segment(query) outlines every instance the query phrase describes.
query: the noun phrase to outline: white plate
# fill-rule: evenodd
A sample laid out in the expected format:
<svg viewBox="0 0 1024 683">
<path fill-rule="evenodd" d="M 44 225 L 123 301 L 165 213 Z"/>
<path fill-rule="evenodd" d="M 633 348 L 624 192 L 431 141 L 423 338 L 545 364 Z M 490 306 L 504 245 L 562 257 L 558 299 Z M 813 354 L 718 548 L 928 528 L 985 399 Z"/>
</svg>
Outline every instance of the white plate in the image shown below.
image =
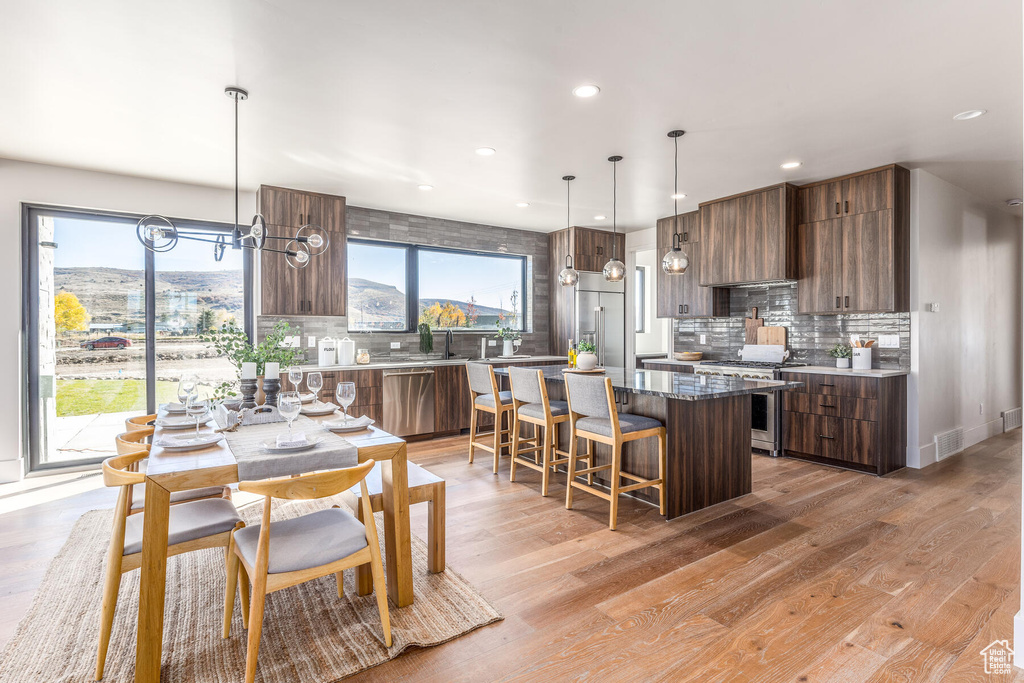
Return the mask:
<svg viewBox="0 0 1024 683">
<path fill-rule="evenodd" d="M 193 418 L 181 417 L 183 418 L 160 418 L 155 422 L 155 426 L 167 430 L 174 430 L 195 429 L 196 423 Z M 208 417 L 200 420 L 200 427 L 209 423 L 210 419 Z"/>
<path fill-rule="evenodd" d="M 187 436 L 183 435 L 179 436 L 165 437 L 161 438 L 155 445 L 167 451 L 186 451 L 197 450 L 208 447 L 220 442 L 224 438 L 222 434 L 201 434 L 197 440 L 194 436 Z"/>
<path fill-rule="evenodd" d="M 180 403 L 168 403 L 164 405 L 164 410 L 169 414 L 183 414 L 187 411 L 184 405 Z"/>
<path fill-rule="evenodd" d="M 311 392 L 303 394 L 300 394 L 300 399 L 301 403 L 305 404 L 313 402 L 316 398 L 315 394 Z"/>
<path fill-rule="evenodd" d="M 300 410 L 302 415 L 311 416 L 323 416 L 332 414 L 337 411 L 339 407 L 332 403 L 318 403 L 320 404 L 306 405 L 302 406 Z"/>
<path fill-rule="evenodd" d="M 364 416 L 359 418 L 350 418 L 346 426 L 344 419 L 327 422 L 323 423 L 324 427 L 329 431 L 336 433 L 349 433 L 363 431 L 367 429 L 374 424 L 374 420 Z"/>
<path fill-rule="evenodd" d="M 275 441 L 264 442 L 262 445 L 268 452 L 285 453 L 298 452 L 311 449 L 317 446 L 322 440 L 318 438 L 309 438 L 306 443 L 298 446 L 278 447 Z"/>
</svg>

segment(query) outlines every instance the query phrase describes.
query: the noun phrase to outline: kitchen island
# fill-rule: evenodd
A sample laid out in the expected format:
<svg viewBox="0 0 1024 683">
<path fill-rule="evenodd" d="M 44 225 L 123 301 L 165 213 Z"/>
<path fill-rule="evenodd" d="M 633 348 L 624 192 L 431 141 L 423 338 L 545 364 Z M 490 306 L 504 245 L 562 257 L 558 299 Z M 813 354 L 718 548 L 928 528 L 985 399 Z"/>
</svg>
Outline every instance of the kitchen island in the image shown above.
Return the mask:
<svg viewBox="0 0 1024 683">
<path fill-rule="evenodd" d="M 666 482 L 667 516 L 670 519 L 752 492 L 751 393 L 784 391 L 802 386 L 801 382 L 779 381 L 759 381 L 651 370 L 608 368 L 602 376 L 611 379 L 620 413 L 630 413 L 655 418 L 667 427 L 667 459 Z M 622 469 L 648 479 L 657 477 L 657 444 L 652 438 L 623 444 Z M 546 366 L 535 368 L 543 371 L 549 398 L 565 400 L 564 366 Z M 610 447 L 593 443 L 597 465 L 608 463 L 611 452 Z M 641 489 L 629 494 L 654 503 L 658 494 L 655 490 Z M 559 435 L 560 448 L 568 449 L 569 429 L 562 429 Z M 607 485 L 606 473 L 600 472 L 594 476 Z M 495 369 L 496 374 L 507 375 L 508 369 Z"/>
</svg>

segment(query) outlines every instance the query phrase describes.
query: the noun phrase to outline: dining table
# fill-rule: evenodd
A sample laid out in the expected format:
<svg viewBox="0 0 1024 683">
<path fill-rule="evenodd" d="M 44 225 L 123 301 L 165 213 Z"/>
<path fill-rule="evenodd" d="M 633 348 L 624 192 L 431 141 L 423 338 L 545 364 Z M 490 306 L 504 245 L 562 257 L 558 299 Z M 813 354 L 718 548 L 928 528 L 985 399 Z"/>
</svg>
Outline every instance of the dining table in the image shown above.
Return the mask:
<svg viewBox="0 0 1024 683">
<path fill-rule="evenodd" d="M 173 492 L 215 486 L 223 486 L 239 482 L 238 463 L 225 440 L 198 451 L 172 452 L 158 447 L 163 430 L 156 426 L 146 472 L 142 552 L 135 671 L 135 682 L 159 682 L 161 674 L 170 497 Z M 357 448 L 359 462 L 373 460 L 381 464 L 385 547 L 385 570 L 388 597 L 398 608 L 413 604 L 413 588 L 406 441 L 372 426 L 362 432 L 341 435 Z"/>
</svg>

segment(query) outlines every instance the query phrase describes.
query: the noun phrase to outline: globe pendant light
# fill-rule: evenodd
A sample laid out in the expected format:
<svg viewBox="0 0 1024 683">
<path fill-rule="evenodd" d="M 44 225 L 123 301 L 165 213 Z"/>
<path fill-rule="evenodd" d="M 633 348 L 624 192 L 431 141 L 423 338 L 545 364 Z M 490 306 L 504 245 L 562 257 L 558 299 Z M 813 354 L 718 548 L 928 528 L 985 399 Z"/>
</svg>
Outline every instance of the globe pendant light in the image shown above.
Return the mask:
<svg viewBox="0 0 1024 683">
<path fill-rule="evenodd" d="M 608 161 L 612 162 L 613 168 L 613 251 L 612 258 L 608 261 L 604 267 L 603 272 L 605 279 L 610 282 L 618 282 L 623 280 L 625 273 L 625 264 L 617 258 L 617 242 L 614 238 L 616 231 L 617 195 L 617 185 L 616 164 L 624 157 L 616 155 L 608 158 Z"/>
<path fill-rule="evenodd" d="M 675 150 L 674 175 L 674 189 L 673 198 L 675 231 L 673 235 L 673 242 L 671 250 L 666 253 L 662 260 L 662 270 L 668 274 L 684 274 L 689 266 L 689 258 L 681 249 L 681 241 L 678 226 L 678 145 L 678 140 L 685 132 L 681 130 L 669 131 L 668 136 L 674 140 Z"/>
<path fill-rule="evenodd" d="M 579 277 L 579 273 L 573 266 L 572 254 L 566 255 L 566 266 L 559 272 L 558 280 L 560 285 L 570 287 L 574 286 L 578 283 Z M 567 229 L 571 227 L 570 210 L 570 182 L 575 179 L 574 175 L 563 176 L 562 180 L 566 181 L 567 193 Z"/>
</svg>

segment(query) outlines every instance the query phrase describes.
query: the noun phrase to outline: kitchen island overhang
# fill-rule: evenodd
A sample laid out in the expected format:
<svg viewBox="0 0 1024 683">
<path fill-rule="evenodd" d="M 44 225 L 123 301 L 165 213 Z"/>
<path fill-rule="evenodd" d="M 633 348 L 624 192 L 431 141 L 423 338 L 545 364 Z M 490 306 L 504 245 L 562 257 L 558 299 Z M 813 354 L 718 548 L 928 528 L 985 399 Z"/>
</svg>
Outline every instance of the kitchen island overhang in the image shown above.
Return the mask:
<svg viewBox="0 0 1024 683">
<path fill-rule="evenodd" d="M 667 435 L 666 490 L 668 520 L 752 492 L 752 451 L 750 442 L 751 394 L 784 391 L 802 386 L 799 382 L 754 380 L 624 368 L 606 368 L 603 376 L 611 379 L 619 411 L 655 418 L 665 424 Z M 645 478 L 656 478 L 658 456 L 656 440 L 646 439 L 623 444 L 622 469 Z M 543 372 L 550 399 L 565 400 L 564 366 L 543 366 L 534 368 Z M 611 447 L 592 443 L 598 465 L 610 462 Z M 652 503 L 656 502 L 657 492 L 648 488 L 627 494 Z M 562 429 L 559 434 L 560 447 L 568 449 L 569 429 Z M 609 485 L 605 471 L 595 475 L 602 485 Z M 494 370 L 507 385 L 507 368 Z"/>
</svg>

